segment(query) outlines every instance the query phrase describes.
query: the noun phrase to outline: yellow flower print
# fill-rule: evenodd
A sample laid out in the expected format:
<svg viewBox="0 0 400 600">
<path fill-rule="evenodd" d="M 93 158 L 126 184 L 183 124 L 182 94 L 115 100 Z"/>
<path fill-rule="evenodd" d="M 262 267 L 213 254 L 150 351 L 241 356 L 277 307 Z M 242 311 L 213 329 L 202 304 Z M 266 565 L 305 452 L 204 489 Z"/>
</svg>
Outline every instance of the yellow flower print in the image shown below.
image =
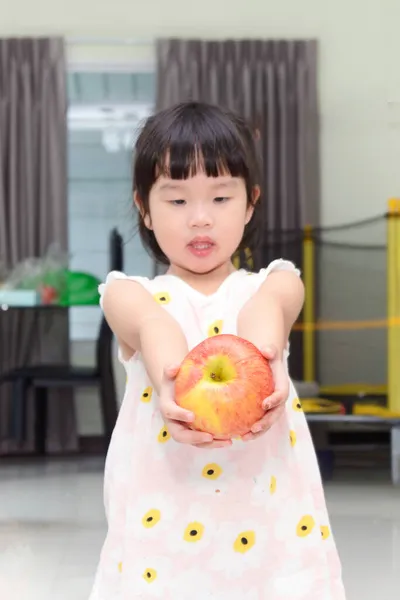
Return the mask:
<svg viewBox="0 0 400 600">
<path fill-rule="evenodd" d="M 221 320 L 216 320 L 209 326 L 208 331 L 208 337 L 211 337 L 219 334 L 222 333 L 223 325 L 223 321 Z"/>
<path fill-rule="evenodd" d="M 255 531 L 246 531 L 239 534 L 235 541 L 233 546 L 236 553 L 237 552 L 243 554 L 247 553 L 251 549 L 252 549 L 255 544 L 256 540 Z"/>
<path fill-rule="evenodd" d="M 330 528 L 327 526 L 322 526 L 320 527 L 322 539 L 325 540 L 330 536 Z"/>
<path fill-rule="evenodd" d="M 148 568 L 150 569 L 145 569 L 145 570 L 142 576 L 148 584 L 154 582 L 157 577 L 157 573 L 154 569 Z"/>
<path fill-rule="evenodd" d="M 271 476 L 270 483 L 270 493 L 271 495 L 275 494 L 277 486 L 277 481 L 275 476 Z"/>
<path fill-rule="evenodd" d="M 146 387 L 141 396 L 141 401 L 145 403 L 149 403 L 151 401 L 152 395 L 152 391 L 153 393 L 152 387 Z"/>
<path fill-rule="evenodd" d="M 144 515 L 142 519 L 142 523 L 145 528 L 149 529 L 153 527 L 159 522 L 161 518 L 161 514 L 160 510 L 156 509 L 151 509 Z"/>
<path fill-rule="evenodd" d="M 305 515 L 299 522 L 296 529 L 296 535 L 299 537 L 306 537 L 311 533 L 314 528 L 315 524 L 315 521 L 313 517 L 309 515 Z"/>
<path fill-rule="evenodd" d="M 184 532 L 183 539 L 187 542 L 194 543 L 199 541 L 202 539 L 204 532 L 204 526 L 200 523 L 195 521 L 190 523 L 186 528 Z"/>
<path fill-rule="evenodd" d="M 206 465 L 203 469 L 202 474 L 203 477 L 208 479 L 215 480 L 219 478 L 220 477 L 222 473 L 222 469 L 218 464 L 214 463 L 211 463 Z"/>
<path fill-rule="evenodd" d="M 168 292 L 160 292 L 153 295 L 154 300 L 160 304 L 165 305 L 170 303 L 171 299 L 170 294 L 169 296 Z"/>
<path fill-rule="evenodd" d="M 166 443 L 171 437 L 167 427 L 165 425 L 161 430 L 158 436 L 158 442 L 161 443 Z"/>
<path fill-rule="evenodd" d="M 295 412 L 301 412 L 302 410 L 302 406 L 299 398 L 295 398 L 292 403 L 292 407 Z"/>
<path fill-rule="evenodd" d="M 156 556 L 153 552 L 151 561 L 149 560 L 147 552 L 143 552 L 143 557 L 136 556 L 135 560 L 129 568 L 129 577 L 134 587 L 134 595 L 138 598 L 146 598 L 150 595 L 151 598 L 165 598 L 165 583 L 170 579 L 172 570 L 172 562 L 168 557 L 161 555 Z"/>
<path fill-rule="evenodd" d="M 123 564 L 124 563 L 120 562 L 118 564 L 118 569 L 119 573 L 122 573 L 123 568 Z"/>
<path fill-rule="evenodd" d="M 139 495 L 129 506 L 126 511 L 125 522 L 126 528 L 132 538 L 138 543 L 154 540 L 159 536 L 159 529 L 161 525 L 166 528 L 176 527 L 176 520 L 179 510 L 177 500 L 167 496 L 161 492 L 156 493 Z M 150 565 L 146 561 L 145 563 L 136 565 L 139 575 Z M 160 578 L 160 569 L 158 564 L 152 563 L 152 568 L 156 569 Z M 164 447 L 160 451 L 166 451 Z M 186 520 L 182 526 L 186 526 Z"/>
<path fill-rule="evenodd" d="M 293 430 L 291 430 L 289 434 L 291 446 L 293 447 L 295 446 L 297 441 L 297 437 L 295 431 Z"/>
</svg>

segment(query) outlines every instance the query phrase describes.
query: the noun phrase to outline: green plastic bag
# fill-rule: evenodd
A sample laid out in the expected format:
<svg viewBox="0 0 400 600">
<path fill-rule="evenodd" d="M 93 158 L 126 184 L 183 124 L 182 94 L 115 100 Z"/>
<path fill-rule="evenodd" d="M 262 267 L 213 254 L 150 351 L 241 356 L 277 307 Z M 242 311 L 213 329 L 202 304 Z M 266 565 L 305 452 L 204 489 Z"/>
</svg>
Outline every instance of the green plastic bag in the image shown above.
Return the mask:
<svg viewBox="0 0 400 600">
<path fill-rule="evenodd" d="M 98 278 L 88 273 L 67 270 L 65 273 L 65 287 L 60 297 L 60 304 L 64 306 L 78 306 L 99 305 L 99 296 L 98 287 L 101 282 Z"/>
</svg>

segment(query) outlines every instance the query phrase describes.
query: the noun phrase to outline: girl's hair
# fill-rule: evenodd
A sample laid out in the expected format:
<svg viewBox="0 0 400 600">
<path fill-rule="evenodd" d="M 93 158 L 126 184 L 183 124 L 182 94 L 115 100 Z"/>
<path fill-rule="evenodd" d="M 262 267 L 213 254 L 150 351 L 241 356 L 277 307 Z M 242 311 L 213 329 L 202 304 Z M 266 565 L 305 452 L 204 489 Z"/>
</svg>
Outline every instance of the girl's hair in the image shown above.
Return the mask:
<svg viewBox="0 0 400 600">
<path fill-rule="evenodd" d="M 175 179 L 186 179 L 202 171 L 208 176 L 215 177 L 226 174 L 245 180 L 248 204 L 252 203 L 252 193 L 254 186 L 259 184 L 259 172 L 256 148 L 252 132 L 243 119 L 231 112 L 209 104 L 197 102 L 186 102 L 162 111 L 148 118 L 138 138 L 135 146 L 133 176 L 134 191 L 138 196 L 144 214 L 149 213 L 149 194 L 158 177 L 162 175 Z M 145 226 L 142 213 L 138 210 L 138 225 L 142 243 L 154 258 L 160 263 L 169 264 L 168 259 L 159 246 L 153 232 Z M 252 219 L 246 226 L 242 240 L 238 250 L 249 248 L 253 250 L 257 242 L 260 220 L 257 216 L 259 201 Z"/>
</svg>

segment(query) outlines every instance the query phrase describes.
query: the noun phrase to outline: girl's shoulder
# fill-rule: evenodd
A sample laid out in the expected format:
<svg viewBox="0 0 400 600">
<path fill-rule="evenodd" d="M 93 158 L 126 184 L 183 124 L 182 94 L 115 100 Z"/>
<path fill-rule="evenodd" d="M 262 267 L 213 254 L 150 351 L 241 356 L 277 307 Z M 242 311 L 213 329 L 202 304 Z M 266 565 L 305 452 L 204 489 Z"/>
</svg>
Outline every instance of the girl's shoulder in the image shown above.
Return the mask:
<svg viewBox="0 0 400 600">
<path fill-rule="evenodd" d="M 139 283 L 146 289 L 149 291 L 157 287 L 157 280 L 160 279 L 160 275 L 152 279 L 144 276 L 129 275 L 123 272 L 117 271 L 110 271 L 107 275 L 103 283 L 100 284 L 98 290 L 101 296 L 103 295 L 106 288 L 112 281 L 117 280 L 128 280 Z"/>
<path fill-rule="evenodd" d="M 102 302 L 102 297 L 107 285 L 112 281 L 116 279 L 122 279 L 134 281 L 141 284 L 148 291 L 152 294 L 155 300 L 161 304 L 168 305 L 172 298 L 177 299 L 181 299 L 186 298 L 195 301 L 208 304 L 214 300 L 220 300 L 223 296 L 230 295 L 238 295 L 238 299 L 244 294 L 248 297 L 255 293 L 260 286 L 272 272 L 285 270 L 295 272 L 300 275 L 300 271 L 295 266 L 292 262 L 282 259 L 277 259 L 272 262 L 265 268 L 260 269 L 258 272 L 250 272 L 244 269 L 236 271 L 229 275 L 216 292 L 210 296 L 206 296 L 197 291 L 184 281 L 178 277 L 170 274 L 159 275 L 153 278 L 138 276 L 132 276 L 121 272 L 115 271 L 110 272 L 107 276 L 104 283 L 100 284 L 99 288 L 100 298 L 100 305 Z"/>
<path fill-rule="evenodd" d="M 242 270 L 240 271 L 243 273 L 242 277 L 233 280 L 234 285 L 238 287 L 245 288 L 254 292 L 255 292 L 271 273 L 279 271 L 288 271 L 293 272 L 300 276 L 300 270 L 290 261 L 281 258 L 273 261 L 266 267 L 261 269 L 257 272 Z"/>
<path fill-rule="evenodd" d="M 122 280 L 126 280 L 136 282 L 140 284 L 161 304 L 167 304 L 170 302 L 171 294 L 176 288 L 177 283 L 172 276 L 163 275 L 159 275 L 153 278 L 143 276 L 129 275 L 125 273 L 117 271 L 111 271 L 106 277 L 104 282 L 100 284 L 98 289 L 100 296 L 100 305 L 102 305 L 102 300 L 106 287 L 113 281 L 117 279 Z"/>
</svg>

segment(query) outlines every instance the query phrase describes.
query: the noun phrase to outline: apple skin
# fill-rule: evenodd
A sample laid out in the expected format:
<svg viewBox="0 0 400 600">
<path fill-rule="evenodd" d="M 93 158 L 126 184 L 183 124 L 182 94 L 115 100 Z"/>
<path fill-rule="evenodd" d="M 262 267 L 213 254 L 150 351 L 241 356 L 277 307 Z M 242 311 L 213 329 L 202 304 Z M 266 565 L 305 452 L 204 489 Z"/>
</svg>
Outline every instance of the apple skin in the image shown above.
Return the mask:
<svg viewBox="0 0 400 600">
<path fill-rule="evenodd" d="M 193 429 L 213 434 L 214 438 L 223 440 L 239 437 L 249 432 L 252 426 L 266 414 L 262 406 L 263 400 L 270 396 L 274 390 L 273 375 L 268 361 L 252 343 L 237 336 L 228 334 L 222 334 L 208 338 L 192 349 L 182 363 L 175 382 L 175 397 L 178 405 L 194 413 L 195 419 L 191 425 Z"/>
</svg>

